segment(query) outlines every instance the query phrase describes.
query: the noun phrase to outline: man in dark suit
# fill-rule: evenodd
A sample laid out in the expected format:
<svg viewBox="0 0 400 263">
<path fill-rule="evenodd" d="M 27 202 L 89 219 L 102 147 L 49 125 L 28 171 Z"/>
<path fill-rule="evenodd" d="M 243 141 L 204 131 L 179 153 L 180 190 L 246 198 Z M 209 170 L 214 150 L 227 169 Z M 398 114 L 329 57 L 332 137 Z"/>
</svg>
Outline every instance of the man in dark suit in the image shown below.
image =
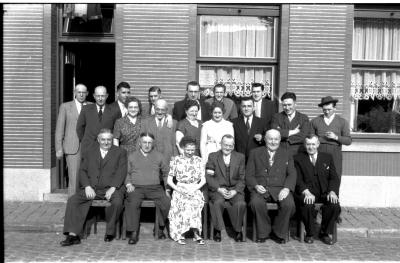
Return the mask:
<svg viewBox="0 0 400 263">
<path fill-rule="evenodd" d="M 155 115 L 155 106 L 154 108 L 155 103 L 157 100 L 162 98 L 161 91 L 161 89 L 160 88 L 156 86 L 153 86 L 149 88 L 148 93 L 148 103 L 142 103 L 142 116 L 144 117 L 148 117 L 154 115 Z"/>
<path fill-rule="evenodd" d="M 263 98 L 264 86 L 263 84 L 259 83 L 253 83 L 252 86 L 252 95 L 254 102 L 254 108 L 255 106 L 254 115 L 257 117 L 262 119 L 265 127 L 267 131 L 270 127 L 273 115 L 277 112 L 277 107 L 275 103 L 269 99 Z"/>
<path fill-rule="evenodd" d="M 83 106 L 87 104 L 86 98 L 88 94 L 87 87 L 82 84 L 77 84 L 74 90 L 74 100 L 72 101 L 61 104 L 60 107 L 56 127 L 55 138 L 56 158 L 61 159 L 65 153 L 68 170 L 68 196 L 72 196 L 77 191 L 77 175 L 78 173 L 81 155 L 81 149 L 79 139 L 76 133 L 76 128 L 78 117 Z"/>
<path fill-rule="evenodd" d="M 110 106 L 112 110 L 117 112 L 118 116 L 118 118 L 124 117 L 126 116 L 128 111 L 127 110 L 126 105 L 125 107 L 126 100 L 130 95 L 130 87 L 129 83 L 125 82 L 120 82 L 117 86 L 117 100 L 110 104 Z"/>
<path fill-rule="evenodd" d="M 210 115 L 208 106 L 207 105 L 204 101 L 200 99 L 200 86 L 198 82 L 194 81 L 191 81 L 187 83 L 186 93 L 187 92 L 185 99 L 181 100 L 182 101 L 175 102 L 173 110 L 173 116 L 172 114 L 173 119 L 179 121 L 185 118 L 186 118 L 186 113 L 184 109 L 185 101 L 188 100 L 193 100 L 197 101 L 200 108 L 199 107 L 199 112 L 197 118 L 198 119 L 204 122 L 210 119 Z"/>
<path fill-rule="evenodd" d="M 322 210 L 321 230 L 319 236 L 324 243 L 329 245 L 333 244 L 332 236 L 334 225 L 341 211 L 338 198 L 339 192 L 340 181 L 336 171 L 332 156 L 330 154 L 317 151 L 320 143 L 317 135 L 308 135 L 305 140 L 305 147 L 307 152 L 300 153 L 294 157 L 294 161 L 297 172 L 297 177 L 296 192 L 295 196 L 299 210 L 300 210 L 301 218 L 304 223 L 306 231 L 306 235 L 304 239 L 305 243 L 313 243 L 313 237 L 315 233 L 315 212 L 314 204 L 317 202 L 323 203 Z"/>
<path fill-rule="evenodd" d="M 210 154 L 206 166 L 206 177 L 208 185 L 210 202 L 210 211 L 213 225 L 215 229 L 213 239 L 217 242 L 221 242 L 221 233 L 222 231 L 224 236 L 227 236 L 225 226 L 223 219 L 223 212 L 225 208 L 225 202 L 228 201 L 229 205 L 226 207 L 233 227 L 235 232 L 235 236 L 234 238 L 236 242 L 241 242 L 243 237 L 242 231 L 243 217 L 246 208 L 246 204 L 244 200 L 245 174 L 245 159 L 243 154 L 233 151 L 234 147 L 234 137 L 231 135 L 223 135 L 221 142 L 221 150 Z"/>
<path fill-rule="evenodd" d="M 113 240 L 116 230 L 116 222 L 120 217 L 122 210 L 123 198 L 124 190 L 123 186 L 125 178 L 127 174 L 127 156 L 125 150 L 112 145 L 113 135 L 110 129 L 101 129 L 97 137 L 98 144 L 95 144 L 89 149 L 82 154 L 82 161 L 80 167 L 80 183 L 82 187 L 81 190 L 69 198 L 67 204 L 64 221 L 64 234 L 67 235 L 66 239 L 60 243 L 63 247 L 81 243 L 78 235 L 82 232 L 84 223 L 91 205 L 93 199 L 107 199 L 112 205 L 105 208 L 106 219 L 107 223 L 106 228 L 105 242 L 109 242 Z"/>
<path fill-rule="evenodd" d="M 310 132 L 310 126 L 309 119 L 307 115 L 303 114 L 296 110 L 296 97 L 295 93 L 289 92 L 285 92 L 281 97 L 283 111 L 279 113 L 274 114 L 272 121 L 271 128 L 279 130 L 281 135 L 281 147 L 289 151 L 292 156 L 296 154 L 300 151 L 304 151 L 303 147 L 303 143 L 306 135 Z"/>
<path fill-rule="evenodd" d="M 263 135 L 265 131 L 265 127 L 261 119 L 254 116 L 254 103 L 251 97 L 243 97 L 240 104 L 241 116 L 232 120 L 234 130 L 235 144 L 235 151 L 245 154 L 246 163 L 251 150 L 264 144 Z"/>
<path fill-rule="evenodd" d="M 291 217 L 295 212 L 295 206 L 292 194 L 295 188 L 296 180 L 296 171 L 294 167 L 293 160 L 286 150 L 280 148 L 280 133 L 276 130 L 272 129 L 266 132 L 265 139 L 267 147 L 259 147 L 251 150 L 246 169 L 246 184 L 251 193 L 250 205 L 256 218 L 257 239 L 256 242 L 262 243 L 269 237 L 278 243 L 284 243 L 289 229 L 289 222 Z M 271 221 L 268 215 L 267 202 L 274 202 L 278 203 L 278 213 L 273 224 L 271 233 Z"/>
<path fill-rule="evenodd" d="M 102 86 L 95 87 L 94 96 L 96 103 L 84 106 L 79 116 L 77 123 L 76 130 L 79 140 L 81 143 L 81 149 L 82 153 L 88 149 L 94 144 L 96 143 L 96 138 L 99 132 L 102 128 L 106 128 L 112 131 L 115 123 L 116 119 L 118 119 L 118 112 L 112 110 L 110 106 L 105 103 L 108 96 L 107 92 L 106 87 Z"/>
</svg>

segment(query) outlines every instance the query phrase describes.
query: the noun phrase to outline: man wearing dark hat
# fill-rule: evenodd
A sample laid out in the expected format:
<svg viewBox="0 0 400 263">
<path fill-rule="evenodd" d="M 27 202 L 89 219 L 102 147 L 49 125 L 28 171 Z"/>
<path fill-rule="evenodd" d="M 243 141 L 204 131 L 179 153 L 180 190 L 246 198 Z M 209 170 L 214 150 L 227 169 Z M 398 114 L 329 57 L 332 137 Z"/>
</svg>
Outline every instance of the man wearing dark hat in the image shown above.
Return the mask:
<svg viewBox="0 0 400 263">
<path fill-rule="evenodd" d="M 328 96 L 321 98 L 321 103 L 317 105 L 322 108 L 323 114 L 314 118 L 311 122 L 311 131 L 319 137 L 320 144 L 319 151 L 328 153 L 332 155 L 335 167 L 339 178 L 341 178 L 342 172 L 342 156 L 341 145 L 350 145 L 352 141 L 350 133 L 349 123 L 343 118 L 336 114 L 336 104 L 338 100 L 331 97 L 332 96 Z"/>
<path fill-rule="evenodd" d="M 310 129 L 310 125 L 308 116 L 297 111 L 296 108 L 296 97 L 295 93 L 291 92 L 285 92 L 281 97 L 283 111 L 279 113 L 274 114 L 272 121 L 271 128 L 279 130 L 281 135 L 281 147 L 287 149 L 292 156 L 296 154 L 300 151 L 304 150 L 303 142 Z"/>
</svg>

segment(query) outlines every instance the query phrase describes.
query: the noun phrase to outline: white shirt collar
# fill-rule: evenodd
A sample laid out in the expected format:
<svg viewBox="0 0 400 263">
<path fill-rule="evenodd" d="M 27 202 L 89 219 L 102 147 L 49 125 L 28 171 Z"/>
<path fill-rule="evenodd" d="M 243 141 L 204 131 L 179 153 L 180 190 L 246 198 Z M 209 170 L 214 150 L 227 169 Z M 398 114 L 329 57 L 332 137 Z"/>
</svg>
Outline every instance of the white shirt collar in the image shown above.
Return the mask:
<svg viewBox="0 0 400 263">
<path fill-rule="evenodd" d="M 296 112 L 295 110 L 292 114 L 292 115 L 289 116 L 288 114 L 287 116 L 291 122 L 293 120 L 296 114 Z"/>
<path fill-rule="evenodd" d="M 100 107 L 97 103 L 96 105 L 98 113 L 100 109 Z M 105 104 L 102 106 L 102 110 L 104 114 L 105 106 L 106 106 Z"/>
<path fill-rule="evenodd" d="M 328 125 L 332 122 L 335 117 L 335 113 L 333 113 L 331 117 L 327 118 L 327 116 L 326 118 L 324 114 L 324 120 L 327 125 Z"/>
</svg>

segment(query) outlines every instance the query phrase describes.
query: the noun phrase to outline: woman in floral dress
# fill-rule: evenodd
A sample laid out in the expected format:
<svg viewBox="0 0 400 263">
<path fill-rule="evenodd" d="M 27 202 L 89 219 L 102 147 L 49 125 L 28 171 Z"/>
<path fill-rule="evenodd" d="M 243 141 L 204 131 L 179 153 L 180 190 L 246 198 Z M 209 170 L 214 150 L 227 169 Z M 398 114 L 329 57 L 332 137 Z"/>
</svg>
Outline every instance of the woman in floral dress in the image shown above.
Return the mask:
<svg viewBox="0 0 400 263">
<path fill-rule="evenodd" d="M 196 148 L 196 140 L 190 137 L 183 137 L 180 143 L 180 146 L 183 150 L 183 154 L 179 156 L 173 157 L 170 163 L 170 169 L 167 182 L 173 190 L 171 205 L 168 216 L 170 225 L 170 235 L 172 239 L 182 245 L 186 244 L 184 235 L 187 231 L 192 230 L 194 235 L 193 240 L 201 244 L 205 244 L 204 240 L 199 236 L 202 229 L 201 214 L 204 204 L 204 198 L 200 188 L 206 183 L 204 165 L 203 167 L 201 157 L 194 155 Z M 176 180 L 176 185 L 174 182 L 174 177 Z"/>
<path fill-rule="evenodd" d="M 135 97 L 128 97 L 126 101 L 125 105 L 128 110 L 128 114 L 124 117 L 118 119 L 115 123 L 113 131 L 114 139 L 114 145 L 124 148 L 127 152 L 129 154 L 135 151 L 138 144 L 137 141 L 138 140 L 142 123 L 141 116 L 141 104 L 140 100 Z"/>
</svg>

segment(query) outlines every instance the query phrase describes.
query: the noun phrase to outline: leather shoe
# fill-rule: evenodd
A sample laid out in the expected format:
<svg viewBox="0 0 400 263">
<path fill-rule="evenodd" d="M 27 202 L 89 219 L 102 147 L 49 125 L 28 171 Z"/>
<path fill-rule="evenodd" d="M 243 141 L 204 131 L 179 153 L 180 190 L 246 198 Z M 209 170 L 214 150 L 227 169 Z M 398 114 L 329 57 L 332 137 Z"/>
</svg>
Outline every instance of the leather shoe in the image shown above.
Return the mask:
<svg viewBox="0 0 400 263">
<path fill-rule="evenodd" d="M 242 232 L 236 232 L 236 234 L 234 240 L 237 242 L 242 242 L 243 240 L 243 236 Z"/>
<path fill-rule="evenodd" d="M 137 243 L 138 241 L 138 237 L 136 233 L 136 231 L 132 232 L 132 233 L 129 238 L 128 244 L 133 245 Z"/>
<path fill-rule="evenodd" d="M 77 244 L 80 244 L 81 243 L 80 238 L 81 237 L 77 236 L 68 235 L 65 240 L 61 241 L 60 244 L 62 246 L 69 246 Z"/>
<path fill-rule="evenodd" d="M 320 240 L 324 243 L 328 245 L 333 245 L 333 241 L 331 237 L 327 234 L 321 233 L 319 235 Z"/>
<path fill-rule="evenodd" d="M 271 232 L 270 237 L 273 241 L 279 244 L 285 244 L 286 242 L 286 240 L 277 236 L 274 232 Z"/>
<path fill-rule="evenodd" d="M 114 238 L 114 236 L 112 235 L 105 235 L 104 240 L 106 242 L 111 242 Z"/>
<path fill-rule="evenodd" d="M 307 234 L 304 238 L 304 242 L 310 244 L 312 244 L 314 242 L 313 237 L 314 236 L 307 236 Z"/>
<path fill-rule="evenodd" d="M 160 229 L 158 232 L 158 239 L 166 239 L 166 235 L 164 234 L 163 230 Z"/>
<path fill-rule="evenodd" d="M 215 242 L 221 242 L 221 231 L 217 230 L 214 230 L 214 234 L 213 239 Z"/>
<path fill-rule="evenodd" d="M 264 237 L 266 238 L 257 238 L 255 242 L 258 243 L 265 243 L 268 238 L 269 237 Z"/>
</svg>

